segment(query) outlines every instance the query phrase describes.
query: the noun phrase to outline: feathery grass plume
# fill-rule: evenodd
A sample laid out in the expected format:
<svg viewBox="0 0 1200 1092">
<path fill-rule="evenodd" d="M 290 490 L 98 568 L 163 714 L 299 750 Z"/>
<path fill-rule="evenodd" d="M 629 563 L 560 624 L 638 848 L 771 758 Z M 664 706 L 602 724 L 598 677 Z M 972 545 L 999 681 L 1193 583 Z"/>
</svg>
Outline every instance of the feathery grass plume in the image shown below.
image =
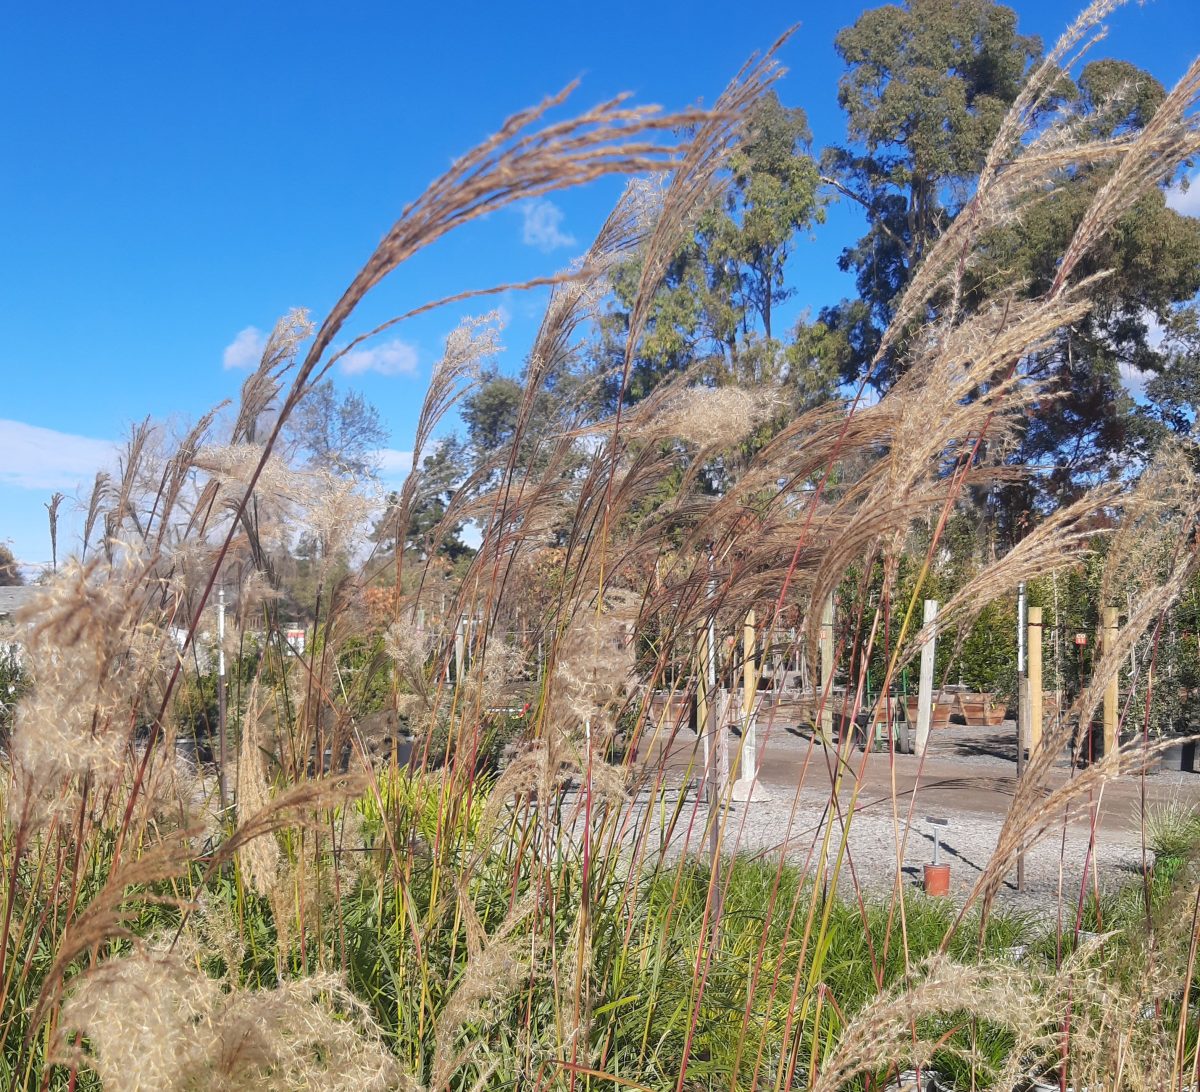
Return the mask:
<svg viewBox="0 0 1200 1092">
<path fill-rule="evenodd" d="M 713 114 L 701 120 L 682 160 L 677 166 L 662 197 L 661 211 L 643 248 L 641 268 L 629 315 L 621 390 L 627 385 L 634 352 L 649 319 L 654 295 L 687 232 L 703 209 L 719 199 L 722 186 L 718 179 L 718 172 L 740 141 L 754 107 L 768 91 L 780 74 L 774 55 L 790 35 L 790 31 L 782 36 L 763 57 L 748 62 L 718 99 Z"/>
<path fill-rule="evenodd" d="M 623 703 L 632 680 L 633 658 L 629 629 L 629 612 L 613 610 L 611 603 L 608 610 L 580 610 L 568 624 L 556 643 L 553 655 L 553 676 L 550 687 L 553 704 L 551 716 L 558 731 L 576 731 L 586 721 L 601 721 L 612 716 Z"/>
<path fill-rule="evenodd" d="M 259 700 L 259 685 L 256 679 L 251 688 L 243 721 L 237 767 L 236 797 L 238 817 L 243 821 L 266 811 L 272 799 L 272 784 L 266 773 L 266 766 L 270 759 L 270 750 L 262 733 L 262 713 Z M 252 889 L 267 896 L 278 885 L 282 856 L 277 840 L 271 836 L 249 839 L 237 855 L 238 865 L 243 871 Z"/>
<path fill-rule="evenodd" d="M 468 1025 L 489 1018 L 489 1005 L 506 1000 L 521 982 L 535 972 L 538 942 L 532 935 L 514 935 L 536 907 L 536 899 L 527 896 L 515 902 L 491 935 L 487 935 L 462 884 L 456 890 L 458 908 L 464 915 L 470 955 L 461 978 L 454 986 L 437 1019 L 434 1030 L 434 1054 L 428 1086 L 430 1092 L 439 1092 L 447 1087 L 451 1078 L 468 1064 L 482 1045 L 478 1038 L 459 1049 L 458 1040 Z"/>
<path fill-rule="evenodd" d="M 52 555 L 52 572 L 57 572 L 58 518 L 58 512 L 65 495 L 60 492 L 55 492 L 52 496 L 50 501 L 45 506 L 48 512 L 49 530 Z"/>
<path fill-rule="evenodd" d="M 313 326 L 305 309 L 294 309 L 277 322 L 268 339 L 258 365 L 242 384 L 238 413 L 231 430 L 231 444 L 256 443 L 258 436 L 260 419 L 279 396 L 283 378 L 295 367 L 297 354 L 302 343 L 312 336 Z"/>
<path fill-rule="evenodd" d="M 92 532 L 101 514 L 101 507 L 109 495 L 111 487 L 111 477 L 106 471 L 98 471 L 95 478 L 87 506 L 81 541 L 81 559 L 86 559 Z"/>
<path fill-rule="evenodd" d="M 968 1059 L 985 1068 L 981 1078 L 986 1087 L 1006 1092 L 1040 1075 L 1062 1040 L 1055 1019 L 1074 995 L 1084 996 L 1100 986 L 1102 960 L 1098 957 L 1099 941 L 1079 946 L 1058 971 L 1045 972 L 1001 962 L 964 965 L 936 955 L 914 973 L 914 980 L 869 1002 L 843 1029 L 834 1048 L 820 1062 L 812 1092 L 837 1092 L 857 1076 L 927 1066 L 936 1052 L 956 1050 L 941 1033 L 948 1021 L 961 1024 L 972 1018 L 1003 1027 L 1014 1037 L 1006 1066 L 988 1073 L 985 1058 Z M 932 1025 L 936 1039 L 918 1030 L 940 1016 L 942 1021 Z"/>
<path fill-rule="evenodd" d="M 178 441 L 172 454 L 164 460 L 161 478 L 148 519 L 146 534 L 149 538 L 150 526 L 157 517 L 158 526 L 153 547 L 161 552 L 171 536 L 180 534 L 176 519 L 176 512 L 190 493 L 190 476 L 195 464 L 195 459 L 217 416 L 229 403 L 222 402 L 200 417 L 184 437 Z"/>
<path fill-rule="evenodd" d="M 464 318 L 447 338 L 442 356 L 434 366 L 427 392 L 422 404 L 415 433 L 411 466 L 394 503 L 385 518 L 398 543 L 404 541 L 414 507 L 419 499 L 422 482 L 422 460 L 434 430 L 448 411 L 471 391 L 478 381 L 483 363 L 499 351 L 502 320 L 499 312 L 493 311 L 482 316 Z M 403 549 L 396 549 L 396 587 L 402 587 Z M 430 559 L 437 553 L 435 548 L 428 551 Z"/>
<path fill-rule="evenodd" d="M 485 579 L 489 600 L 498 610 L 513 564 L 555 526 L 569 523 L 570 514 L 562 499 L 566 477 L 570 474 L 575 438 L 565 426 L 547 456 L 539 477 L 530 466 L 518 468 L 518 456 L 548 374 L 566 366 L 572 352 L 571 338 L 593 312 L 607 290 L 609 272 L 644 243 L 662 215 L 662 176 L 653 180 L 631 180 L 572 275 L 554 287 L 528 359 L 524 390 L 513 431 L 514 441 L 483 464 L 456 494 L 434 535 L 435 541 L 471 517 L 484 527 L 483 541 L 472 570 Z M 490 492 L 476 498 L 477 487 L 500 472 L 500 484 Z M 485 613 L 491 616 L 494 609 L 485 603 Z"/>
<path fill-rule="evenodd" d="M 384 1091 L 408 1085 L 367 1008 L 353 996 L 340 976 L 328 974 L 285 980 L 272 989 L 252 990 L 208 976 L 185 956 L 148 949 L 106 962 L 84 976 L 63 1006 L 55 1057 L 61 1063 L 91 1068 L 113 1092 L 153 1089 L 176 1092 L 194 1089 L 313 1089 L 322 1092 L 356 1092 L 361 1089 Z"/>
<path fill-rule="evenodd" d="M 119 483 L 115 491 L 114 503 L 105 515 L 106 529 L 106 550 L 110 550 L 114 539 L 123 533 L 128 522 L 137 538 L 143 538 L 145 533 L 136 509 L 135 498 L 140 494 L 150 446 L 156 438 L 156 430 L 148 418 L 130 429 L 130 436 L 118 460 Z"/>
<path fill-rule="evenodd" d="M 13 790 L 7 802 L 10 821 L 26 829 L 40 826 L 54 814 L 70 812 L 86 784 L 97 790 L 114 786 L 122 774 L 143 696 L 149 684 L 169 660 L 165 630 L 151 623 L 142 562 L 130 561 L 72 563 L 25 608 L 22 639 L 31 665 L 34 686 L 16 710 L 11 748 Z"/>
<path fill-rule="evenodd" d="M 238 826 L 213 856 L 214 865 L 227 860 L 255 840 L 288 828 L 308 826 L 319 832 L 324 829 L 317 815 L 340 807 L 362 794 L 366 786 L 366 776 L 356 773 L 316 778 L 299 782 L 283 789 L 255 812 L 240 819 Z"/>
<path fill-rule="evenodd" d="M 1125 490 L 1119 501 L 1119 520 L 1110 540 L 1099 594 L 1101 603 L 1118 603 L 1129 591 L 1140 591 L 1160 578 L 1162 569 L 1194 527 L 1200 512 L 1200 489 L 1189 458 L 1177 444 L 1168 444 L 1157 452 L 1131 489 Z"/>
<path fill-rule="evenodd" d="M 1101 188 L 1079 224 L 1059 264 L 1052 291 L 1060 290 L 1085 256 L 1120 217 L 1132 207 L 1151 188 L 1172 178 L 1180 165 L 1200 148 L 1200 120 L 1192 113 L 1200 99 L 1200 61 L 1198 57 L 1170 91 L 1144 126 L 1136 132 L 1112 174 Z"/>
<path fill-rule="evenodd" d="M 733 449 L 774 413 L 779 401 L 770 389 L 751 390 L 741 387 L 688 387 L 678 391 L 645 414 L 646 419 L 639 431 L 639 439 L 652 440 L 657 436 L 673 438 L 703 449 L 717 447 Z"/>
<path fill-rule="evenodd" d="M 973 244 L 982 233 L 1019 215 L 1022 203 L 1035 194 L 1038 201 L 1047 198 L 1047 179 L 1062 185 L 1061 176 L 1055 177 L 1055 171 L 1075 163 L 1116 156 L 1110 141 L 1100 147 L 1078 140 L 1070 124 L 1044 118 L 1063 76 L 1089 47 L 1107 34 L 1102 21 L 1126 0 L 1092 0 L 1030 74 L 999 126 L 976 182 L 975 192 L 960 213 L 934 243 L 896 303 L 890 323 L 874 356 L 877 364 L 917 320 L 921 321 L 927 304 L 943 289 L 949 288 L 952 303 L 947 316 L 952 323 L 959 318 L 965 271 L 972 259 Z"/>
<path fill-rule="evenodd" d="M 324 355 L 355 308 L 374 287 L 413 255 L 451 231 L 479 217 L 520 200 L 535 197 L 607 176 L 665 169 L 683 161 L 692 142 L 654 142 L 648 138 L 709 123 L 728 123 L 728 116 L 701 109 L 662 115 L 656 108 L 624 107 L 625 95 L 606 102 L 572 120 L 546 124 L 539 132 L 533 128 L 570 93 L 574 86 L 509 119 L 498 133 L 459 160 L 403 212 L 321 325 L 298 370 L 267 443 L 263 464 L 281 431 L 285 420 L 307 391 L 336 362 L 337 354 L 325 361 Z"/>
<path fill-rule="evenodd" d="M 186 901 L 175 895 L 156 895 L 139 889 L 182 876 L 190 861 L 189 842 L 197 830 L 183 831 L 181 836 L 143 847 L 139 856 L 114 862 L 104 884 L 88 904 L 78 910 L 66 923 L 57 940 L 52 962 L 43 979 L 33 1010 L 30 1028 L 35 1031 L 61 995 L 64 980 L 75 960 L 115 938 L 135 939 L 130 926 L 137 915 L 148 904 L 157 903 L 184 907 Z"/>
<path fill-rule="evenodd" d="M 1120 501 L 1127 491 L 1121 483 L 1112 483 L 1095 489 L 1078 500 L 1049 514 L 1006 554 L 982 568 L 939 607 L 937 621 L 915 633 L 908 651 L 897 662 L 901 667 L 918 654 L 923 643 L 956 627 L 966 632 L 984 609 L 1019 584 L 1062 570 L 1093 550 L 1097 539 L 1105 534 L 1105 529 L 1096 525 L 1096 517 Z"/>
</svg>

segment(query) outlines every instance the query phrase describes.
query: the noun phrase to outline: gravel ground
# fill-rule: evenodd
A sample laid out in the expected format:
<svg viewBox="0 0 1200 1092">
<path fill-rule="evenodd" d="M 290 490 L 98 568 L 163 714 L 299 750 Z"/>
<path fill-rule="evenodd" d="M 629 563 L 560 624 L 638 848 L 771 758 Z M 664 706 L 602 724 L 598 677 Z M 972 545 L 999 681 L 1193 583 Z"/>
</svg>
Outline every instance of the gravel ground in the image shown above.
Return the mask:
<svg viewBox="0 0 1200 1092">
<path fill-rule="evenodd" d="M 766 800 L 726 805 L 722 851 L 772 856 L 780 851 L 812 870 L 831 821 L 831 859 L 836 852 L 845 819 L 854 808 L 848 843 L 849 859 L 839 883 L 848 894 L 856 880 L 864 891 L 885 895 L 893 885 L 898 854 L 905 883 L 921 885 L 924 865 L 932 860 L 934 826 L 927 822 L 928 815 L 950 820 L 941 833 L 940 861 L 951 864 L 951 898 L 961 904 L 988 865 L 1016 785 L 1015 727 L 1010 721 L 999 728 L 952 727 L 935 733 L 925 759 L 896 755 L 853 751 L 838 799 L 841 815 L 829 815 L 832 755 L 803 732 L 777 724 L 760 743 L 760 787 Z M 1047 836 L 1026 851 L 1024 891 L 1017 891 L 1015 869 L 997 896 L 996 906 L 1053 919 L 1061 905 L 1065 914 L 1073 912 L 1083 890 L 1111 891 L 1141 874 L 1143 858 L 1139 817 L 1142 798 L 1151 807 L 1173 800 L 1200 805 L 1200 775 L 1164 771 L 1112 779 L 1095 800 L 1082 799 L 1067 815 L 1059 814 Z M 670 837 L 671 852 L 703 849 L 707 807 L 697 796 L 687 768 L 697 742 L 689 734 L 666 750 L 647 759 L 646 770 L 666 769 L 666 813 L 682 791 L 686 798 Z M 1050 776 L 1056 786 L 1073 776 L 1065 753 Z M 659 802 L 651 819 L 652 845 L 662 833 L 664 810 Z M 652 795 L 647 789 L 634 794 L 631 812 L 643 813 Z"/>
</svg>

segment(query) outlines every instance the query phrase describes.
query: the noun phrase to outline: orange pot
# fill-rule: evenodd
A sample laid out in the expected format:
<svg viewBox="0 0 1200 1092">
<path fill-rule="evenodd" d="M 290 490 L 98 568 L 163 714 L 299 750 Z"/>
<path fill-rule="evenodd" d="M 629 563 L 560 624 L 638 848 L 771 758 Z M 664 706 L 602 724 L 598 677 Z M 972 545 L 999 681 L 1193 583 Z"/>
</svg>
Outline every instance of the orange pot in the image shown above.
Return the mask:
<svg viewBox="0 0 1200 1092">
<path fill-rule="evenodd" d="M 1000 701 L 994 701 L 985 711 L 985 722 L 988 727 L 997 727 L 1003 724 L 1007 715 L 1007 709 L 1004 703 Z"/>
<path fill-rule="evenodd" d="M 953 705 L 952 699 L 943 695 L 939 694 L 934 696 L 931 710 L 930 729 L 936 730 L 950 727 L 950 718 Z M 906 704 L 910 725 L 916 723 L 919 702 L 916 697 L 907 697 Z"/>
<path fill-rule="evenodd" d="M 927 895 L 938 897 L 949 895 L 950 865 L 946 864 L 925 864 L 924 869 L 924 889 Z"/>
</svg>

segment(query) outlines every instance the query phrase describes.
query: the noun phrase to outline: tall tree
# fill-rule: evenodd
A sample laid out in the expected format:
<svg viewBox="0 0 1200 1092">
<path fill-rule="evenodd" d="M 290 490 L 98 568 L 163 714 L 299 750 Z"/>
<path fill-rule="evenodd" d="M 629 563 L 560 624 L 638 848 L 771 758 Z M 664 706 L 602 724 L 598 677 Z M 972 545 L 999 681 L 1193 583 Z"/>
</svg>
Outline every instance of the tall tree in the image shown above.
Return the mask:
<svg viewBox="0 0 1200 1092">
<path fill-rule="evenodd" d="M 462 540 L 462 527 L 454 528 L 437 542 L 433 542 L 433 533 L 445 516 L 470 460 L 460 441 L 451 438 L 439 442 L 432 453 L 425 457 L 420 467 L 420 487 L 401 538 L 403 549 L 422 561 L 428 558 L 431 548 L 452 564 L 476 552 Z M 384 553 L 393 553 L 398 547 L 398 494 L 391 493 L 382 519 L 377 522 L 371 537 Z"/>
<path fill-rule="evenodd" d="M 387 434 L 377 409 L 357 392 L 351 391 L 339 396 L 331 380 L 326 380 L 312 389 L 296 409 L 286 427 L 288 439 L 310 467 L 325 469 L 344 477 L 361 477 L 373 475 L 375 471 L 374 454 L 386 442 Z"/>
<path fill-rule="evenodd" d="M 867 232 L 838 259 L 842 269 L 855 271 L 859 298 L 828 309 L 822 318 L 848 340 L 844 378 L 853 383 L 876 353 L 881 335 L 892 319 L 891 305 L 928 249 L 960 209 L 1008 108 L 1018 93 L 1028 64 L 1042 52 L 1038 38 L 1018 34 L 1016 12 L 991 0 L 912 0 L 867 11 L 835 38 L 835 47 L 848 68 L 839 83 L 839 102 L 846 114 L 849 144 L 828 148 L 821 157 L 825 173 L 839 191 L 862 206 L 868 218 Z M 901 364 L 889 359 L 872 379 L 879 388 L 889 385 Z"/>
<path fill-rule="evenodd" d="M 1200 291 L 1200 222 L 1170 209 L 1161 190 L 1148 193 L 1091 253 L 1079 273 L 1109 272 L 1093 289 L 1094 309 L 1080 322 L 1064 329 L 1053 344 L 1025 363 L 1025 370 L 1048 386 L 1055 396 L 1026 419 L 1022 443 L 1014 457 L 1045 470 L 1038 480 L 1044 498 L 1067 498 L 1081 485 L 1140 465 L 1160 436 L 1153 407 L 1145 404 L 1145 393 L 1161 389 L 1149 381 L 1169 371 L 1178 378 L 1184 361 L 1179 340 L 1163 339 L 1163 331 L 1183 332 L 1184 317 L 1176 313 Z M 1033 202 L 1018 218 L 986 239 L 973 274 L 973 298 L 983 302 L 1000 276 L 1023 284 L 1030 295 L 1047 291 L 1056 273 L 1058 259 L 1112 167 L 1080 167 L 1071 171 L 1071 183 L 1056 202 Z M 1148 74 L 1123 61 L 1095 61 L 1082 69 L 1072 107 L 1080 125 L 1097 138 L 1119 137 L 1146 125 L 1165 96 L 1164 88 Z"/>
<path fill-rule="evenodd" d="M 840 259 L 843 268 L 855 271 L 860 298 L 827 309 L 822 316 L 836 336 L 845 340 L 843 379 L 886 388 L 906 366 L 903 339 L 867 374 L 896 299 L 931 244 L 962 209 L 1004 112 L 1019 90 L 1023 73 L 1041 50 L 1036 39 L 1019 34 L 1013 10 L 988 0 L 912 0 L 867 12 L 836 38 L 847 67 L 840 89 L 850 143 L 824 153 L 825 169 L 839 190 L 863 205 L 868 230 Z M 1129 376 L 1145 385 L 1169 365 L 1155 334 L 1200 288 L 1200 224 L 1169 209 L 1161 192 L 1151 192 L 1091 254 L 1081 273 L 1109 269 L 1112 274 L 1096 286 L 1096 309 L 1022 367 L 1052 392 L 1025 421 L 1020 445 L 1004 457 L 1042 471 L 1028 486 L 999 488 L 991 498 L 1006 538 L 1019 536 L 1024 512 L 1034 505 L 1058 503 L 1092 480 L 1125 471 L 1163 431 L 1128 391 Z M 974 255 L 966 305 L 981 306 L 996 291 L 1045 292 L 1076 227 L 1112 168 L 1107 164 L 1082 163 L 1069 168 L 1069 185 L 1058 188 L 1055 201 L 1031 201 L 1010 221 L 980 240 Z M 1085 136 L 1101 139 L 1123 136 L 1145 125 L 1166 94 L 1155 79 L 1124 62 L 1106 60 L 1087 64 L 1075 83 L 1064 75 L 1055 103 Z"/>
<path fill-rule="evenodd" d="M 711 381 L 752 383 L 787 378 L 789 366 L 774 309 L 793 294 L 784 281 L 785 263 L 799 231 L 824 219 L 818 195 L 819 173 L 809 150 L 811 135 L 803 110 L 784 107 L 773 93 L 765 97 L 751 121 L 745 140 L 731 158 L 729 184 L 724 202 L 702 217 L 694 234 L 678 253 L 655 299 L 647 330 L 631 372 L 626 400 L 635 401 L 649 393 L 661 380 L 698 364 Z M 609 359 L 623 343 L 627 324 L 627 308 L 640 271 L 634 262 L 615 277 L 615 304 L 602 325 Z M 615 378 L 606 389 L 610 408 L 619 391 Z"/>
</svg>

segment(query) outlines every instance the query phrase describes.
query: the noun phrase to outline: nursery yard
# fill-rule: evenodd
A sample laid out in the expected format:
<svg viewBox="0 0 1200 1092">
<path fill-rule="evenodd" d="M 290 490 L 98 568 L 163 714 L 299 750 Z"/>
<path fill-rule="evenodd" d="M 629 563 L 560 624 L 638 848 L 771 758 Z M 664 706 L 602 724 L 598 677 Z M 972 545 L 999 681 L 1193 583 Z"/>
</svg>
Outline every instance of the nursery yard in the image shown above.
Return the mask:
<svg viewBox="0 0 1200 1092">
<path fill-rule="evenodd" d="M 941 860 L 951 865 L 951 898 L 962 903 L 988 866 L 1017 785 L 1015 723 L 1009 720 L 999 727 L 956 725 L 932 732 L 926 756 L 852 750 L 837 794 L 841 815 L 832 815 L 831 863 L 845 820 L 849 819 L 848 860 L 838 884 L 849 895 L 857 884 L 865 891 L 885 896 L 894 884 L 897 846 L 901 845 L 903 883 L 920 887 L 923 865 L 932 861 L 933 829 L 926 817 L 948 819 L 941 833 Z M 1048 833 L 1025 854 L 1025 888 L 1018 891 L 1015 871 L 1009 874 L 995 901 L 1001 907 L 1055 917 L 1060 904 L 1067 919 L 1079 904 L 1081 892 L 1112 892 L 1139 876 L 1155 855 L 1143 846 L 1141 815 L 1175 804 L 1200 806 L 1200 775 L 1169 768 L 1165 762 L 1149 764 L 1146 774 L 1111 778 L 1097 794 L 1058 814 Z M 784 848 L 790 858 L 813 871 L 829 819 L 830 785 L 836 774 L 836 748 L 825 749 L 807 730 L 780 719 L 760 733 L 760 783 L 768 799 L 751 803 L 728 802 L 723 850 L 767 857 Z M 687 782 L 699 741 L 686 729 L 678 733 L 662 766 L 669 780 L 681 786 Z M 674 846 L 702 846 L 706 807 L 691 792 L 673 836 Z M 1055 763 L 1042 797 L 1077 774 L 1065 750 Z M 645 768 L 659 768 L 657 759 Z"/>
<path fill-rule="evenodd" d="M 478 18 L 443 22 L 446 49 L 412 23 L 286 19 L 313 36 L 311 55 L 273 27 L 260 46 L 213 23 L 270 81 L 206 117 L 212 69 L 173 106 L 163 80 L 194 35 L 172 30 L 133 84 L 128 53 L 106 49 L 52 115 L 25 118 L 21 163 L 54 167 L 60 148 L 112 147 L 140 184 L 124 186 L 116 164 L 32 171 L 30 193 L 8 203 L 34 226 L 16 301 L 31 330 L 5 368 L 43 423 L 0 420 L 0 480 L 23 451 L 50 549 L 38 560 L 0 535 L 0 584 L 38 582 L 0 642 L 0 1088 L 61 1092 L 508 1092 L 878 1092 L 918 1083 L 951 1091 L 1200 1089 L 1200 781 L 1137 740 L 1186 734 L 1200 722 L 1200 204 L 1200 58 L 1158 64 L 1169 85 L 1135 63 L 1184 37 L 1169 16 L 1126 59 L 1096 53 L 1122 0 L 1094 0 L 1048 49 L 1036 20 L 993 0 L 903 0 L 827 29 L 840 114 L 809 119 L 782 80 L 788 55 L 834 99 L 808 28 L 777 26 L 713 77 L 694 63 L 748 20 L 684 13 L 687 35 L 584 6 L 579 41 L 630 62 L 648 44 L 673 113 L 619 95 L 618 69 L 572 114 L 572 82 L 520 101 L 474 149 L 459 147 L 475 92 L 439 96 L 432 70 L 481 77 L 491 116 L 517 91 L 484 57 L 512 53 Z M 263 266 L 215 232 L 256 222 L 226 178 L 231 148 L 265 150 Z M 220 322 L 240 331 L 221 355 L 225 398 L 201 406 L 189 362 L 212 358 Z M 540 83 L 584 70 L 562 36 L 523 65 Z M 356 184 L 328 175 L 289 216 L 279 202 L 323 159 L 351 165 Z M 191 193 L 150 169 L 154 158 L 223 170 Z M 80 261 L 95 255 L 151 272 L 170 298 Z M 77 104 L 118 85 L 112 141 Z M 290 309 L 269 332 L 244 323 L 310 293 L 329 310 Z M 903 753 L 856 725 L 901 714 Z M 387 45 L 376 61 L 334 35 L 340 21 Z M 837 281 L 798 248 L 826 228 Z M 74 191 L 47 199 L 59 174 L 101 193 L 90 215 Z M 431 67 L 395 63 L 394 41 L 426 43 Z M 1025 763 L 1012 720 L 993 725 L 1018 700 L 1034 750 Z M 283 69 L 301 74 L 295 117 L 279 112 Z M 1077 725 L 1101 754 L 1078 766 L 1068 749 Z M 150 403 L 181 414 L 117 433 Z M 170 132 L 139 129 L 135 100 L 170 122 Z M 111 246 L 77 227 L 112 220 L 123 233 Z M 94 314 L 62 292 L 74 280 L 102 301 Z M 757 754 L 739 754 L 757 701 Z M 345 240 L 379 242 L 348 268 Z M 145 369 L 114 368 L 144 341 Z M 376 201 L 400 210 L 380 236 Z M 427 187 L 408 169 L 447 164 Z M 352 57 L 353 81 L 324 63 Z M 67 477 L 41 477 L 53 452 Z M 86 140 L 58 123 L 81 114 Z M 264 120 L 236 136 L 239 113 Z"/>
</svg>

